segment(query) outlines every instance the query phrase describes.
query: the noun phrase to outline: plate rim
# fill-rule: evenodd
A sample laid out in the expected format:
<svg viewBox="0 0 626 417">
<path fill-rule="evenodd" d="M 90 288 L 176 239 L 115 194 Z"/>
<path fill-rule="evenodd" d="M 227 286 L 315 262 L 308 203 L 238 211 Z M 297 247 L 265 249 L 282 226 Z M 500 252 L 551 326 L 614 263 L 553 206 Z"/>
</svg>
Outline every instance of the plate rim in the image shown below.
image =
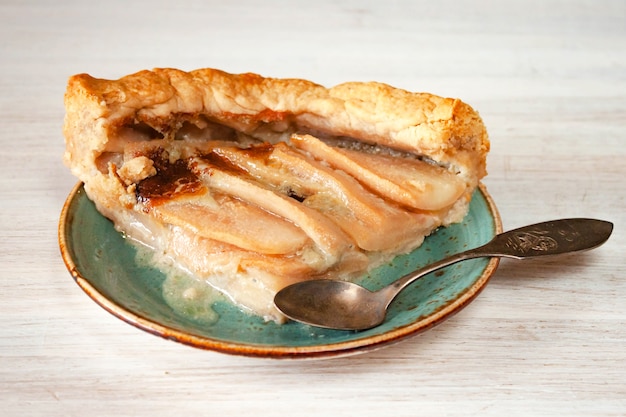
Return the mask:
<svg viewBox="0 0 626 417">
<path fill-rule="evenodd" d="M 347 356 L 372 351 L 417 335 L 436 326 L 459 312 L 476 298 L 484 288 L 497 269 L 501 258 L 491 258 L 478 278 L 463 294 L 425 317 L 408 324 L 377 335 L 329 344 L 301 346 L 251 344 L 242 342 L 226 341 L 185 332 L 162 324 L 133 312 L 116 303 L 97 290 L 86 277 L 82 276 L 71 254 L 70 247 L 66 233 L 70 220 L 70 209 L 73 202 L 84 188 L 84 183 L 80 181 L 74 185 L 62 206 L 58 227 L 58 242 L 62 258 L 68 271 L 76 283 L 93 301 L 115 317 L 139 329 L 156 336 L 200 349 L 242 356 L 281 359 L 308 359 Z M 502 233 L 503 229 L 500 214 L 493 199 L 481 181 L 477 187 L 487 204 L 496 234 Z"/>
</svg>

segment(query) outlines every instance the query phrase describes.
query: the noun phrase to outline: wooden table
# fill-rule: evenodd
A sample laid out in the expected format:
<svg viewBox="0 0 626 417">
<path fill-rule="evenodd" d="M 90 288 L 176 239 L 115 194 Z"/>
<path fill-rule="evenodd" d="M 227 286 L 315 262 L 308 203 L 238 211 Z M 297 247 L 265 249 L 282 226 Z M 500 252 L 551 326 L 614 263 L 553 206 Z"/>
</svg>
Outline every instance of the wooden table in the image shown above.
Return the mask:
<svg viewBox="0 0 626 417">
<path fill-rule="evenodd" d="M 4 0 L 0 5 L 0 132 L 1 149 L 0 330 L 0 414 L 4 416 L 140 416 L 183 415 L 411 416 L 424 415 L 553 416 L 626 416 L 626 185 L 626 1 L 555 1 L 550 0 L 502 1 L 308 1 L 149 1 L 65 2 Z M 145 68 L 168 66 L 186 69 L 213 67 L 233 72 L 256 72 L 267 76 L 307 78 L 326 85 L 353 80 L 377 80 L 410 90 L 460 97 L 481 112 L 493 142 L 486 185 L 498 205 L 506 229 L 558 217 L 594 217 L 615 222 L 615 232 L 607 244 L 587 254 L 546 261 L 522 263 L 503 261 L 488 287 L 470 306 L 437 328 L 402 343 L 364 355 L 323 361 L 281 361 L 233 356 L 194 349 L 140 331 L 116 319 L 92 302 L 73 282 L 60 257 L 57 241 L 58 217 L 65 198 L 76 181 L 61 162 L 64 145 L 61 131 L 65 83 L 69 75 L 83 71 L 102 78 L 115 78 Z"/>
</svg>

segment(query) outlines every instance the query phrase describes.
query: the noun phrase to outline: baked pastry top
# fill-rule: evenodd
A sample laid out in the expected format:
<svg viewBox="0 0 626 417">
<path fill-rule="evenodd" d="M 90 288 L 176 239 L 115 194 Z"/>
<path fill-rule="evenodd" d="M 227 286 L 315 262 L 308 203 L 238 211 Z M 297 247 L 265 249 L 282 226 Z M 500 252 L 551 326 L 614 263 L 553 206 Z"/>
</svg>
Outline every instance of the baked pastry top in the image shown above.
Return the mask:
<svg viewBox="0 0 626 417">
<path fill-rule="evenodd" d="M 102 80 L 83 74 L 70 77 L 65 97 L 66 115 L 64 126 L 66 141 L 65 162 L 82 182 L 99 211 L 131 238 L 154 249 L 156 253 L 227 294 L 237 305 L 279 323 L 283 318 L 273 305 L 273 295 L 282 287 L 298 280 L 330 276 L 351 279 L 395 255 L 415 249 L 432 230 L 461 220 L 467 212 L 472 193 L 484 175 L 489 143 L 485 127 L 476 111 L 459 100 L 401 90 L 381 83 L 350 82 L 329 88 L 304 80 L 267 78 L 254 74 L 231 74 L 209 68 L 188 72 L 172 69 L 157 69 L 129 75 L 117 80 Z"/>
</svg>

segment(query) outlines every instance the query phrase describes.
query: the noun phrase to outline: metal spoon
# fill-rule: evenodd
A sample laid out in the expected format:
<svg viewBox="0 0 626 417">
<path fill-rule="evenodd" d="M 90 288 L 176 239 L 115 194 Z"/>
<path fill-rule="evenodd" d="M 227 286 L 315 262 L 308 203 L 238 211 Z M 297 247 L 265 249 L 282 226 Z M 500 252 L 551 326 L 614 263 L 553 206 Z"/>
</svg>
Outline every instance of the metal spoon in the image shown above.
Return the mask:
<svg viewBox="0 0 626 417">
<path fill-rule="evenodd" d="M 602 220 L 574 218 L 550 221 L 527 226 L 500 234 L 483 246 L 456 254 L 406 275 L 389 285 L 377 291 L 372 292 L 356 284 L 344 281 L 324 279 L 300 282 L 286 287 L 277 293 L 274 300 L 276 307 L 289 318 L 304 323 L 325 328 L 349 330 L 363 330 L 377 326 L 384 321 L 387 309 L 392 300 L 411 283 L 424 276 L 439 269 L 464 260 L 482 257 L 504 257 L 518 259 L 523 259 L 576 252 L 592 249 L 604 243 L 612 233 L 613 224 Z"/>
</svg>

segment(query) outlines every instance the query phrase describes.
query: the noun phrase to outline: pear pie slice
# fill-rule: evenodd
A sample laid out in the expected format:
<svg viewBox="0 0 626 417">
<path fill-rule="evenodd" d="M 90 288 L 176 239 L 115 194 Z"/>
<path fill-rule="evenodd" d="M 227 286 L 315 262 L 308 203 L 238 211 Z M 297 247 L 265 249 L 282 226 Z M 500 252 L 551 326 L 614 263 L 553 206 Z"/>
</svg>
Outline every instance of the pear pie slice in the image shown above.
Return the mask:
<svg viewBox="0 0 626 417">
<path fill-rule="evenodd" d="M 66 115 L 64 129 L 66 140 L 65 162 L 80 180 L 99 211 L 129 238 L 152 249 L 157 255 L 224 293 L 237 305 L 268 320 L 285 321 L 272 303 L 276 291 L 296 281 L 324 277 L 352 279 L 395 256 L 413 250 L 435 229 L 464 219 L 473 192 L 484 175 L 489 144 L 486 130 L 477 112 L 459 100 L 403 91 L 383 84 L 351 82 L 328 88 L 304 80 L 266 78 L 253 74 L 234 75 L 210 68 L 187 72 L 171 69 L 155 69 L 112 80 L 97 79 L 85 74 L 71 76 L 65 97 Z"/>
</svg>

